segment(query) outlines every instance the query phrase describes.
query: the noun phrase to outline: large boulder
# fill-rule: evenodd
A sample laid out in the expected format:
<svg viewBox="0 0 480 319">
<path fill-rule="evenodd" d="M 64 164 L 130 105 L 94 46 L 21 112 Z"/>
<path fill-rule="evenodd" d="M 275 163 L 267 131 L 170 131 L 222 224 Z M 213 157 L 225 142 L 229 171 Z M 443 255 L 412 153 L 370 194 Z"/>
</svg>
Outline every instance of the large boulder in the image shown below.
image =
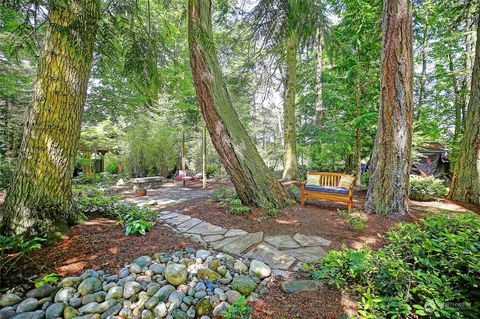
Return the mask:
<svg viewBox="0 0 480 319">
<path fill-rule="evenodd" d="M 232 289 L 233 289 L 245 295 L 248 295 L 254 291 L 256 287 L 257 286 L 255 282 L 251 277 L 244 275 L 240 275 L 236 277 L 235 277 L 232 282 Z"/>
<path fill-rule="evenodd" d="M 271 275 L 271 269 L 269 266 L 262 262 L 257 260 L 252 260 L 250 264 L 249 273 L 252 277 L 253 276 L 260 278 L 264 278 L 267 277 Z"/>
<path fill-rule="evenodd" d="M 188 271 L 185 265 L 179 264 L 170 264 L 166 267 L 165 272 L 165 277 L 168 282 L 173 285 L 176 286 L 180 285 L 186 282 L 187 280 L 188 275 Z"/>
<path fill-rule="evenodd" d="M 89 277 L 82 281 L 78 287 L 78 292 L 83 296 L 97 292 L 101 290 L 102 290 L 102 282 L 98 279 L 93 277 Z"/>
</svg>

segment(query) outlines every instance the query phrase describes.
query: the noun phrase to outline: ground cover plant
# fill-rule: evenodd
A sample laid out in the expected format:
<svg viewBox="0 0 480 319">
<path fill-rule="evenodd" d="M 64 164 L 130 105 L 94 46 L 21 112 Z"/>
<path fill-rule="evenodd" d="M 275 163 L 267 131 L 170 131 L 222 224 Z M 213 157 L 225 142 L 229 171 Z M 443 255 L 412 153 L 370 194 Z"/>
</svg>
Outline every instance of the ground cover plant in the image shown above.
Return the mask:
<svg viewBox="0 0 480 319">
<path fill-rule="evenodd" d="M 418 223 L 401 223 L 386 234 L 387 245 L 377 251 L 365 247 L 358 250 L 345 248 L 330 251 L 322 261 L 311 267 L 312 275 L 315 279 L 323 280 L 330 285 L 347 288 L 359 299 L 359 318 L 402 318 L 415 316 L 429 318 L 477 318 L 480 314 L 480 217 L 474 213 L 454 214 L 440 213 L 423 219 Z"/>
</svg>

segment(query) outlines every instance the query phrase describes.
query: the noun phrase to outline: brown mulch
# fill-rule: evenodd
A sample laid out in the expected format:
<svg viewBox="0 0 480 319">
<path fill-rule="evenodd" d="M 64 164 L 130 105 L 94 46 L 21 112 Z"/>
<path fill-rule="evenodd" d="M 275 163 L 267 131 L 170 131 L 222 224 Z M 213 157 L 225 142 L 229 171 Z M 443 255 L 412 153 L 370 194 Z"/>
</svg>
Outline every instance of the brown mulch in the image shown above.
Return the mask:
<svg viewBox="0 0 480 319">
<path fill-rule="evenodd" d="M 385 216 L 373 215 L 368 215 L 367 227 L 359 231 L 353 229 L 347 221 L 338 214 L 338 209 L 346 209 L 345 205 L 324 201 L 311 201 L 303 207 L 297 204 L 283 209 L 276 218 L 269 217 L 263 209 L 253 209 L 250 213 L 242 215 L 230 213 L 223 208 L 218 207 L 217 203 L 202 198 L 181 203 L 172 208 L 189 215 L 226 228 L 240 228 L 250 232 L 263 231 L 265 235 L 294 234 L 298 233 L 321 236 L 332 241 L 331 248 L 339 249 L 344 244 L 350 247 L 357 248 L 367 242 L 374 248 L 382 244 L 382 239 L 379 235 L 384 233 L 399 221 Z M 365 198 L 365 192 L 358 192 L 354 194 L 356 208 L 361 208 Z M 404 221 L 414 221 L 423 215 L 421 212 L 412 212 Z"/>
<path fill-rule="evenodd" d="M 95 269 L 101 269 L 114 274 L 127 263 L 142 255 L 152 255 L 157 252 L 176 251 L 187 247 L 200 248 L 198 244 L 189 241 L 169 228 L 158 223 L 144 236 L 135 235 L 125 236 L 123 228 L 113 220 L 101 217 L 96 217 L 70 228 L 69 232 L 53 245 L 32 252 L 28 259 L 24 259 L 17 265 L 13 275 L 9 276 L 7 283 L 17 282 L 23 278 L 28 278 L 34 275 L 55 272 L 63 276 L 73 275 L 90 268 Z"/>
<path fill-rule="evenodd" d="M 287 295 L 281 290 L 279 280 L 274 280 L 269 286 L 268 293 L 251 306 L 253 306 L 253 318 L 258 319 L 278 319 L 282 318 L 289 319 L 314 319 L 340 319 L 347 311 L 352 312 L 356 311 L 355 303 L 344 297 L 339 290 L 326 287 L 320 287 L 314 290 L 296 293 Z"/>
</svg>

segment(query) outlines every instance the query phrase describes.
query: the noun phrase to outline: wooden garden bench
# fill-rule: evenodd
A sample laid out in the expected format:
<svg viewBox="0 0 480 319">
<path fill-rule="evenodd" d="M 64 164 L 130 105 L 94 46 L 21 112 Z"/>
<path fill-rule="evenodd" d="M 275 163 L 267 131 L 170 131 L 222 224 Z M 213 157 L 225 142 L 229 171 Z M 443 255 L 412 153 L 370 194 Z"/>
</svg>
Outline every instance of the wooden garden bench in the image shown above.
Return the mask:
<svg viewBox="0 0 480 319">
<path fill-rule="evenodd" d="M 353 183 L 354 177 L 350 175 L 338 173 L 320 172 L 309 172 L 307 175 L 307 181 L 301 184 L 300 193 L 300 202 L 303 207 L 306 199 L 320 199 L 346 203 L 350 211 L 353 205 Z M 340 181 L 342 178 L 342 183 L 340 186 Z"/>
<path fill-rule="evenodd" d="M 134 186 L 135 195 L 138 197 L 143 196 L 145 196 L 147 191 L 147 187 L 152 189 L 161 187 L 162 183 L 164 182 L 165 178 L 161 176 L 152 176 L 150 177 L 136 178 L 131 180 L 131 181 Z"/>
</svg>

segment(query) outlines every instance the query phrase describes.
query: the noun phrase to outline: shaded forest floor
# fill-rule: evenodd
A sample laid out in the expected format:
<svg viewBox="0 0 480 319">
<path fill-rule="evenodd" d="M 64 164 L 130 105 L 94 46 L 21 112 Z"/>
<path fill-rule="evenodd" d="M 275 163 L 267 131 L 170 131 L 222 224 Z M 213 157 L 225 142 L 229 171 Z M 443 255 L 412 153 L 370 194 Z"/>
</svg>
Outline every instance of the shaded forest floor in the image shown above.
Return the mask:
<svg viewBox="0 0 480 319">
<path fill-rule="evenodd" d="M 89 220 L 70 228 L 69 233 L 52 246 L 33 251 L 31 255 L 18 263 L 14 272 L 13 278 L 8 278 L 10 282 L 17 282 L 38 274 L 46 274 L 55 272 L 63 276 L 76 274 L 88 268 L 102 269 L 114 274 L 127 263 L 142 255 L 152 255 L 157 252 L 171 252 L 188 247 L 200 248 L 200 245 L 190 241 L 159 222 L 144 236 L 125 236 L 122 227 L 113 220 L 93 215 Z M 260 209 L 253 209 L 250 213 L 243 215 L 235 215 L 218 206 L 207 197 L 203 197 L 185 201 L 172 205 L 168 209 L 175 210 L 227 228 L 241 228 L 249 232 L 262 231 L 267 235 L 300 233 L 308 235 L 317 235 L 333 241 L 330 248 L 339 249 L 342 245 L 357 248 L 367 243 L 374 247 L 380 247 L 383 243 L 382 235 L 398 222 L 382 216 L 368 215 L 367 227 L 359 231 L 353 230 L 346 220 L 338 214 L 337 209 L 345 209 L 345 205 L 325 202 L 312 202 L 304 207 L 296 205 L 283 209 L 275 219 Z M 354 308 L 354 304 L 339 290 L 322 286 L 312 291 L 286 295 L 279 288 L 280 278 L 274 278 L 270 283 L 268 293 L 254 304 L 254 318 L 315 318 L 336 319 L 342 316 L 348 308 Z M 425 211 L 444 209 L 455 211 L 472 210 L 478 213 L 478 207 L 469 206 L 464 208 L 453 202 L 442 200 L 433 202 L 412 202 L 412 211 L 405 221 L 413 222 L 424 215 Z M 355 192 L 355 208 L 361 208 L 365 198 L 365 192 Z M 201 187 L 201 183 L 191 183 L 186 186 L 193 192 Z M 179 187 L 181 183 L 169 183 L 169 187 Z M 225 184 L 211 184 L 210 188 L 217 186 L 225 187 Z M 162 188 L 151 192 L 162 192 Z M 306 276 L 298 272 L 297 277 Z M 0 192 L 0 203 L 3 196 Z"/>
</svg>

